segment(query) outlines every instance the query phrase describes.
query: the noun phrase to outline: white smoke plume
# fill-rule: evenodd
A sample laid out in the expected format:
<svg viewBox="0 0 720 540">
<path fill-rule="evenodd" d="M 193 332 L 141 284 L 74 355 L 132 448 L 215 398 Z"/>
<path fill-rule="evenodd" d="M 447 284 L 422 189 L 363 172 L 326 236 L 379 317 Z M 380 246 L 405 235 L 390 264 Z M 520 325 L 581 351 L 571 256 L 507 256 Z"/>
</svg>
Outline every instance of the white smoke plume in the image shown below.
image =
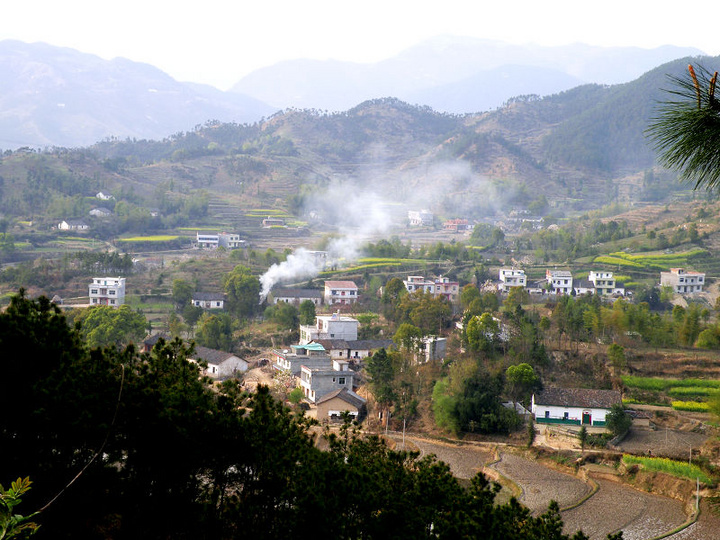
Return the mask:
<svg viewBox="0 0 720 540">
<path fill-rule="evenodd" d="M 324 261 L 318 260 L 314 253 L 303 248 L 299 248 L 293 253 L 287 256 L 286 260 L 280 263 L 272 265 L 265 274 L 260 277 L 261 288 L 260 297 L 261 302 L 265 299 L 274 285 L 281 282 L 286 281 L 310 278 L 316 276 L 324 268 Z"/>
<path fill-rule="evenodd" d="M 357 171 L 357 178 L 332 181 L 323 192 L 315 192 L 304 213 L 320 216 L 322 227 L 335 235 L 326 246 L 327 260 L 318 259 L 315 254 L 302 248 L 298 249 L 282 263 L 272 265 L 260 279 L 262 287 L 260 298 L 261 303 L 277 283 L 295 282 L 317 276 L 325 267 L 343 267 L 351 264 L 359 258 L 362 245 L 370 241 L 376 241 L 388 234 L 391 229 L 402 230 L 406 223 L 408 210 L 431 209 L 444 207 L 443 213 L 450 217 L 471 217 L 480 210 L 484 213 L 503 206 L 502 199 L 513 190 L 506 186 L 500 193 L 490 180 L 474 173 L 469 163 L 425 161 L 421 159 L 399 170 L 383 165 L 387 148 L 373 148 L 373 155 L 367 168 Z"/>
</svg>

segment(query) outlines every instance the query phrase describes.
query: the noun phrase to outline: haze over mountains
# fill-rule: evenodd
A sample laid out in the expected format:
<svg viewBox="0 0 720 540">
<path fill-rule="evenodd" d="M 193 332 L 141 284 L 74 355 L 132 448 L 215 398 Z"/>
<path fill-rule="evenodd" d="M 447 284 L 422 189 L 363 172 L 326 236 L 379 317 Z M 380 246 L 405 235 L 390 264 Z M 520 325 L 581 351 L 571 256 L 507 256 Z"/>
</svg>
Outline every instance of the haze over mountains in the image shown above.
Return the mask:
<svg viewBox="0 0 720 540">
<path fill-rule="evenodd" d="M 576 45 L 564 47 L 518 46 L 483 40 L 445 37 L 424 42 L 390 59 L 373 64 L 356 64 L 347 62 L 294 60 L 261 69 L 241 79 L 230 91 L 224 92 L 209 86 L 177 81 L 153 66 L 119 58 L 107 61 L 93 55 L 40 43 L 28 44 L 16 41 L 0 41 L 0 149 L 55 146 L 68 147 L 86 146 L 107 138 L 161 139 L 212 120 L 249 124 L 287 107 L 338 111 L 347 110 L 368 99 L 390 96 L 450 113 L 476 112 L 496 108 L 514 96 L 530 94 L 549 95 L 589 82 L 612 84 L 628 81 L 668 60 L 701 54 L 697 49 L 666 46 L 650 50 L 635 48 L 605 48 Z"/>
</svg>

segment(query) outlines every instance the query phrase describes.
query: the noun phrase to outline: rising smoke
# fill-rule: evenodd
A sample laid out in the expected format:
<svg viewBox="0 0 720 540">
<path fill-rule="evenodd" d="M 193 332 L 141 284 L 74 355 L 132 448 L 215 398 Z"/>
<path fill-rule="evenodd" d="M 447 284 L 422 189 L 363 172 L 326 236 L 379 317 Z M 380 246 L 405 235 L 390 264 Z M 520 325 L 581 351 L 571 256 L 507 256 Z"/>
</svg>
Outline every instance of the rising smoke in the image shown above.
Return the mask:
<svg viewBox="0 0 720 540">
<path fill-rule="evenodd" d="M 310 279 L 318 275 L 326 266 L 341 267 L 352 263 L 360 257 L 362 245 L 389 232 L 392 226 L 402 228 L 406 225 L 407 210 L 428 208 L 442 213 L 447 217 L 472 217 L 481 208 L 483 213 L 492 213 L 503 204 L 494 186 L 488 179 L 474 174 L 469 164 L 461 162 L 442 163 L 421 161 L 398 172 L 388 172 L 392 167 L 383 166 L 383 152 L 381 148 L 372 155 L 375 165 L 358 172 L 358 178 L 332 181 L 325 190 L 314 195 L 311 202 L 303 209 L 305 214 L 318 215 L 323 228 L 335 234 L 326 247 L 327 260 L 320 259 L 316 253 L 300 248 L 280 263 L 272 265 L 260 279 L 262 287 L 260 298 L 261 303 L 276 284 Z"/>
</svg>

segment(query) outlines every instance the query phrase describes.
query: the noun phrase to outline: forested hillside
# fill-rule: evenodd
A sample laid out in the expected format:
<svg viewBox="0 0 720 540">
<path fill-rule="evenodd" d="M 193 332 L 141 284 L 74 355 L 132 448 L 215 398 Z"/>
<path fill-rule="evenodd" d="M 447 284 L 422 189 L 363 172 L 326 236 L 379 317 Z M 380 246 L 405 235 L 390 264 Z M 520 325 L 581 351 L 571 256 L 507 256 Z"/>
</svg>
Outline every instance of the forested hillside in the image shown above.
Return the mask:
<svg viewBox="0 0 720 540">
<path fill-rule="evenodd" d="M 432 206 L 439 213 L 451 209 L 477 218 L 502 205 L 526 205 L 535 198 L 524 195 L 529 191 L 544 193 L 551 203 L 574 196 L 585 209 L 611 202 L 631 175 L 644 175 L 654 166 L 654 154 L 644 134 L 658 100 L 667 99 L 668 74 L 678 74 L 687 66 L 688 58 L 659 67 L 631 83 L 607 87 L 589 85 L 543 99 L 531 96 L 519 97 L 500 110 L 478 115 L 447 115 L 392 99 L 371 100 L 343 113 L 287 110 L 259 123 L 242 125 L 212 122 L 162 140 L 107 140 L 88 148 L 6 152 L 0 161 L 0 210 L 9 216 L 81 214 L 83 198 L 103 189 L 140 206 L 155 206 L 164 197 L 180 204 L 199 190 L 227 198 L 231 204 L 280 207 L 297 212 L 298 198 L 309 197 L 336 181 L 352 181 L 369 189 L 394 192 L 398 198 L 419 206 Z M 648 193 L 638 189 L 629 196 L 641 201 Z M 655 190 L 653 201 L 665 196 Z M 709 67 L 718 59 L 703 59 Z"/>
</svg>

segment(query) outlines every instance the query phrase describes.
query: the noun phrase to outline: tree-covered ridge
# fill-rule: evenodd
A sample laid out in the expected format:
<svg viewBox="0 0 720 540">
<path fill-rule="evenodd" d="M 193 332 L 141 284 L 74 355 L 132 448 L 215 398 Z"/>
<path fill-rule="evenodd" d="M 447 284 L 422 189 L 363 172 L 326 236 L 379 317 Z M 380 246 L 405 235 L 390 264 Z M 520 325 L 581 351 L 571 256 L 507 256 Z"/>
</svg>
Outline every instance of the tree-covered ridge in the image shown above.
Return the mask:
<svg viewBox="0 0 720 540">
<path fill-rule="evenodd" d="M 0 345 L 6 353 L 0 360 L 0 408 L 13 411 L 0 419 L 0 478 L 32 477 L 35 489 L 23 494 L 24 507 L 41 511 L 33 520 L 41 525 L 38 538 L 273 538 L 312 535 L 342 538 L 435 538 L 566 539 L 556 504 L 545 515 L 533 516 L 514 499 L 500 506 L 493 501 L 498 488 L 479 474 L 465 489 L 435 457 L 390 450 L 380 438 L 359 436 L 348 423 L 338 434 L 326 434 L 329 451 L 317 449 L 309 421 L 292 413 L 261 387 L 252 396 L 230 381 L 213 390 L 196 365 L 187 361 L 191 352 L 179 341 L 159 342 L 151 353 L 140 353 L 133 348 L 88 349 L 78 328 L 71 328 L 60 311 L 45 298 L 30 300 L 20 293 L 0 316 Z M 579 532 L 571 538 L 587 538 Z"/>
<path fill-rule="evenodd" d="M 607 87 L 588 85 L 545 98 L 512 100 L 506 107 L 488 113 L 459 116 L 444 114 L 389 98 L 369 101 L 347 111 L 285 110 L 254 124 L 229 124 L 211 121 L 157 141 L 108 139 L 88 148 L 6 151 L 0 159 L 0 210 L 9 215 L 29 215 L 36 211 L 54 217 L 85 214 L 93 205 L 88 198 L 101 189 L 132 205 L 157 206 L 153 201 L 161 201 L 163 214 L 180 214 L 169 223 L 182 223 L 182 208 L 187 198 L 203 190 L 221 196 L 230 193 L 240 198 L 285 202 L 292 207 L 291 196 L 341 177 L 363 182 L 380 171 L 393 185 L 429 189 L 442 182 L 449 198 L 446 208 L 458 206 L 454 192 L 469 192 L 480 177 L 501 185 L 493 191 L 503 196 L 525 186 L 552 199 L 575 197 L 604 204 L 617 197 L 612 183 L 634 174 L 643 174 L 655 166 L 656 161 L 645 132 L 669 83 L 665 76 L 682 72 L 684 59 L 661 66 L 630 83 Z M 658 200 L 660 194 L 644 189 L 630 196 L 644 200 Z M 460 207 L 470 213 L 487 211 L 466 202 Z M 487 195 L 472 195 L 471 199 L 488 199 Z M 703 59 L 711 65 L 716 59 Z"/>
</svg>

